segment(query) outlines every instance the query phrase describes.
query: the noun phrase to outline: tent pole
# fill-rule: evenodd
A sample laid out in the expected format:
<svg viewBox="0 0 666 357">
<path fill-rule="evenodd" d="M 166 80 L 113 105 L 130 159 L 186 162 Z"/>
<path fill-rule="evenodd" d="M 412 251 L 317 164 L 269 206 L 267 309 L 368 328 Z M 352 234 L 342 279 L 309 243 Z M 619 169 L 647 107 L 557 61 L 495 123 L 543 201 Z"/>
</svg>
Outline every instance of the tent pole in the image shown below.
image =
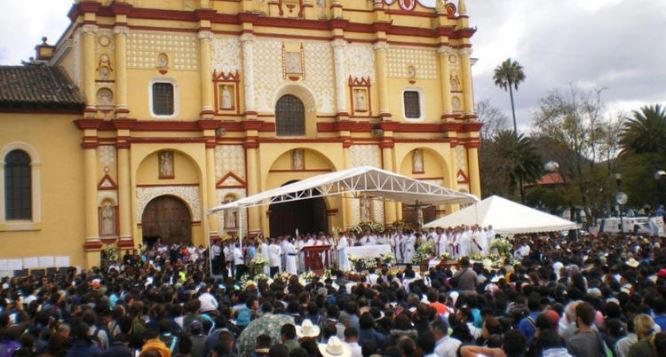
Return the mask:
<svg viewBox="0 0 666 357">
<path fill-rule="evenodd" d="M 242 252 L 243 244 L 243 213 L 242 215 L 243 211 L 242 208 L 239 208 L 238 211 L 238 228 L 239 226 L 238 233 L 239 243 L 239 247 L 241 250 Z"/>
</svg>

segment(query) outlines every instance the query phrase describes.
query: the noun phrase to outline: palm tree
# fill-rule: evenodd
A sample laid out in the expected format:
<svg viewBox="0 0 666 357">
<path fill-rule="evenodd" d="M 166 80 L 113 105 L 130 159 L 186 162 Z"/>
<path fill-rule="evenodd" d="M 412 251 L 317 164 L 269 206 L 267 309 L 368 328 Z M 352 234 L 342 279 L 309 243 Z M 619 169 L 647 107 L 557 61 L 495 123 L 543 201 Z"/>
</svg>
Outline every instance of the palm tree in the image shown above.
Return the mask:
<svg viewBox="0 0 666 357">
<path fill-rule="evenodd" d="M 511 104 L 512 113 L 514 130 L 515 135 L 517 135 L 517 127 L 515 111 L 513 89 L 517 91 L 520 83 L 524 81 L 526 77 L 523 71 L 523 67 L 518 62 L 508 58 L 495 69 L 493 78 L 496 86 L 509 91 Z"/>
<path fill-rule="evenodd" d="M 666 153 L 666 112 L 662 106 L 658 104 L 653 106 L 644 106 L 638 111 L 633 111 L 633 115 L 624 123 L 620 136 L 620 143 L 623 153 L 627 153 L 632 152 L 637 154 L 648 153 Z"/>
<path fill-rule="evenodd" d="M 503 171 L 508 175 L 510 186 L 515 190 L 516 186 L 519 189 L 521 200 L 524 204 L 525 196 L 523 182 L 527 183 L 534 182 L 540 178 L 542 173 L 542 162 L 541 157 L 537 151 L 530 138 L 526 137 L 521 134 L 517 135 L 513 132 L 509 130 L 502 130 L 495 138 L 495 147 L 499 158 L 503 161 Z"/>
</svg>

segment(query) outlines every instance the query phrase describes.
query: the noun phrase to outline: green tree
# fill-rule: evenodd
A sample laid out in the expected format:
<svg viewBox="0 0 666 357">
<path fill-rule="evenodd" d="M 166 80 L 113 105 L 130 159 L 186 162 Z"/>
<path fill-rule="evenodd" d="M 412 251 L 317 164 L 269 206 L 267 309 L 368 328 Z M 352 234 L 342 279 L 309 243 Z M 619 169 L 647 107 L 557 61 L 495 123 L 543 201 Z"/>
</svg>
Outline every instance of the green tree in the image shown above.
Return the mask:
<svg viewBox="0 0 666 357">
<path fill-rule="evenodd" d="M 521 135 L 517 135 L 513 132 L 508 130 L 503 130 L 498 133 L 494 140 L 494 150 L 496 150 L 499 160 L 500 172 L 508 178 L 509 187 L 512 192 L 519 191 L 521 202 L 525 202 L 525 193 L 523 183 L 529 183 L 534 182 L 540 178 L 542 173 L 542 160 L 530 138 Z"/>
<path fill-rule="evenodd" d="M 632 152 L 636 154 L 653 153 L 666 153 L 666 112 L 663 107 L 657 104 L 653 106 L 643 106 L 639 111 L 634 111 L 632 116 L 625 121 L 620 136 L 620 144 L 624 153 Z"/>
<path fill-rule="evenodd" d="M 517 136 L 517 125 L 515 111 L 514 98 L 513 89 L 518 90 L 519 84 L 523 82 L 526 77 L 524 73 L 523 68 L 518 62 L 509 58 L 500 64 L 494 71 L 494 75 L 493 77 L 495 85 L 505 90 L 509 90 L 514 130 L 514 132 Z"/>
<path fill-rule="evenodd" d="M 534 117 L 535 135 L 539 137 L 539 141 L 549 148 L 546 159 L 557 161 L 560 165 L 559 173 L 574 192 L 568 197 L 577 198 L 570 205 L 583 207 L 588 223 L 608 210 L 608 205 L 615 190 L 613 174 L 616 170 L 619 132 L 621 125 L 620 118 L 609 118 L 606 114 L 601 97 L 602 90 L 592 91 L 582 91 L 572 87 L 568 93 L 555 90 L 540 100 L 540 106 Z"/>
</svg>

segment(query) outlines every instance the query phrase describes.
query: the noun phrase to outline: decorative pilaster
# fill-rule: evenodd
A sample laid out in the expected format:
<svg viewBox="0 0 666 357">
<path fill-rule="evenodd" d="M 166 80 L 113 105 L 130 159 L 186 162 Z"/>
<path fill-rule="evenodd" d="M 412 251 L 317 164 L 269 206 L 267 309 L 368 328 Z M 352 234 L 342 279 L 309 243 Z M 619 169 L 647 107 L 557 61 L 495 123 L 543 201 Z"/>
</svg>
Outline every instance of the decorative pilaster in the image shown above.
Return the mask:
<svg viewBox="0 0 666 357">
<path fill-rule="evenodd" d="M 347 94 L 346 88 L 347 90 L 345 67 L 345 54 L 344 50 L 346 45 L 346 41 L 342 39 L 337 39 L 331 42 L 333 50 L 335 69 L 335 82 L 336 104 L 336 110 L 338 114 L 344 113 L 348 113 L 346 100 Z"/>
<path fill-rule="evenodd" d="M 253 53 L 254 35 L 248 33 L 241 35 L 240 39 L 242 46 L 242 54 L 243 76 L 244 90 L 245 112 L 248 114 L 256 114 L 256 108 L 254 88 L 254 73 L 253 66 L 254 58 Z"/>
<path fill-rule="evenodd" d="M 207 115 L 212 116 L 214 112 L 213 109 L 213 92 L 211 76 L 211 44 L 213 36 L 212 31 L 199 31 L 198 36 L 199 40 L 200 58 L 200 71 L 201 93 L 201 113 L 203 117 Z"/>
<path fill-rule="evenodd" d="M 465 48 L 460 50 L 461 58 L 462 81 L 463 86 L 464 98 L 464 110 L 465 114 L 473 114 L 474 112 L 473 88 L 472 84 L 471 65 L 471 60 L 472 48 Z"/>
<path fill-rule="evenodd" d="M 123 116 L 129 112 L 128 108 L 127 85 L 127 65 L 126 61 L 127 55 L 127 36 L 129 32 L 129 28 L 126 26 L 114 26 L 115 44 L 115 55 L 116 77 L 116 116 Z"/>
<path fill-rule="evenodd" d="M 215 144 L 213 141 L 210 145 L 206 144 L 206 186 L 208 209 L 215 207 L 218 204 L 216 194 L 215 158 Z M 215 239 L 219 238 L 218 227 L 218 220 L 213 216 L 208 218 L 209 230 L 209 236 L 211 239 Z"/>
<path fill-rule="evenodd" d="M 354 221 L 352 217 L 352 198 L 351 194 L 346 194 L 342 196 L 343 212 L 343 225 L 345 229 L 352 227 Z M 343 154 L 344 166 L 346 170 L 352 168 L 351 164 L 350 151 L 349 146 L 345 145 L 343 147 Z"/>
<path fill-rule="evenodd" d="M 469 173 L 470 187 L 471 193 L 479 198 L 481 198 L 480 178 L 478 158 L 478 146 L 471 146 L 467 148 Z"/>
<path fill-rule="evenodd" d="M 118 166 L 118 187 L 120 239 L 121 242 L 132 242 L 131 205 L 131 190 L 130 167 L 130 159 L 129 146 L 126 142 L 120 143 L 117 144 Z"/>
<path fill-rule="evenodd" d="M 258 155 L 256 146 L 252 145 L 247 147 L 246 151 L 247 163 L 247 193 L 249 197 L 259 192 L 258 177 L 259 173 L 258 160 Z M 248 231 L 255 233 L 261 231 L 260 212 L 260 207 L 250 207 L 248 214 Z"/>
<path fill-rule="evenodd" d="M 440 71 L 441 75 L 440 81 L 441 81 L 440 85 L 442 93 L 442 119 L 446 118 L 449 115 L 453 112 L 452 106 L 450 78 L 449 57 L 453 52 L 448 46 L 440 46 L 437 51 L 439 56 Z"/>
<path fill-rule="evenodd" d="M 96 69 L 95 62 L 95 49 L 96 33 L 98 29 L 98 25 L 87 24 L 82 26 L 81 30 L 83 35 L 83 90 L 85 95 L 86 105 L 86 111 L 96 111 L 95 74 Z"/>
<path fill-rule="evenodd" d="M 87 267 L 98 266 L 100 262 L 99 259 L 99 251 L 102 247 L 102 243 L 99 238 L 98 208 L 97 201 L 97 143 L 92 141 L 88 142 L 87 141 L 82 144 L 84 155 L 84 193 L 85 241 L 83 247 L 86 252 L 86 263 Z"/>
<path fill-rule="evenodd" d="M 375 51 L 375 57 L 377 72 L 377 85 L 379 97 L 379 108 L 380 116 L 390 117 L 388 87 L 388 73 L 387 71 L 388 67 L 387 60 L 389 44 L 383 40 L 374 44 L 373 47 Z"/>
<path fill-rule="evenodd" d="M 394 145 L 386 145 L 382 147 L 383 169 L 390 172 L 395 172 L 394 157 Z M 396 213 L 396 206 L 395 202 L 391 201 L 384 201 L 384 214 L 385 222 L 384 222 L 386 226 L 393 224 L 397 220 Z"/>
</svg>

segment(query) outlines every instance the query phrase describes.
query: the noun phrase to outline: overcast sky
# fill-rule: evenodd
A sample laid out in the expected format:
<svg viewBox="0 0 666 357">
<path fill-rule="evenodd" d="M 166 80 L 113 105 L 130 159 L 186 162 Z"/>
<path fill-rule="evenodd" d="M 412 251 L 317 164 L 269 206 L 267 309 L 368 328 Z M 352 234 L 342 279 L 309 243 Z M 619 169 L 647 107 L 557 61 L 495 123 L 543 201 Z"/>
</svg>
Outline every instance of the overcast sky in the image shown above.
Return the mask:
<svg viewBox="0 0 666 357">
<path fill-rule="evenodd" d="M 519 126 L 525 130 L 529 129 L 530 115 L 538 104 L 539 99 L 555 88 L 566 89 L 571 85 L 586 89 L 604 88 L 603 97 L 610 112 L 621 110 L 630 111 L 646 104 L 666 103 L 666 0 L 466 0 L 471 24 L 479 29 L 473 38 L 474 55 L 479 60 L 473 68 L 476 100 L 487 99 L 510 115 L 508 94 L 495 87 L 492 80 L 493 69 L 506 58 L 512 57 L 523 65 L 527 77 L 516 96 L 517 111 Z M 2 0 L 0 7 L 0 64 L 17 64 L 33 55 L 33 49 L 43 35 L 49 36 L 49 43 L 55 42 L 68 24 L 67 13 L 72 0 Z M 434 3 L 434 0 L 422 0 L 423 3 Z"/>
</svg>

